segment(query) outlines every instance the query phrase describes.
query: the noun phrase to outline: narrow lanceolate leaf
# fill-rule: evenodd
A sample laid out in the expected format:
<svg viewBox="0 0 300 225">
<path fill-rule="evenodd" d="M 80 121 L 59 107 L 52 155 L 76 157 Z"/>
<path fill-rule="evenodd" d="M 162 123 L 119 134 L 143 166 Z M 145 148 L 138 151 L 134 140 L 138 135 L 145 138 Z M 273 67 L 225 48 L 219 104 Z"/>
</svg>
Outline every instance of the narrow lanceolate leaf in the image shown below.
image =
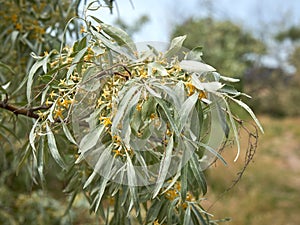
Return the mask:
<svg viewBox="0 0 300 225">
<path fill-rule="evenodd" d="M 162 98 L 161 95 L 151 88 L 146 84 L 144 84 L 144 86 L 151 96 L 158 98 Z"/>
<path fill-rule="evenodd" d="M 188 72 L 195 72 L 199 73 L 206 72 L 211 72 L 216 71 L 216 69 L 209 65 L 198 61 L 188 60 L 182 60 L 179 65 L 184 70 Z"/>
<path fill-rule="evenodd" d="M 95 212 L 97 212 L 99 208 L 104 192 L 107 184 L 109 180 L 110 179 L 108 179 L 104 177 L 100 178 L 102 179 L 102 181 L 99 188 L 99 191 L 98 191 L 96 199 L 97 199 L 97 204 L 95 206 Z"/>
<path fill-rule="evenodd" d="M 171 225 L 173 224 L 172 221 L 175 214 L 176 216 L 177 211 L 176 210 L 176 205 L 178 205 L 179 201 L 179 197 L 178 197 L 174 199 L 169 206 L 168 212 L 167 215 L 167 225 Z"/>
<path fill-rule="evenodd" d="M 43 66 L 44 63 L 48 63 L 43 60 L 39 60 L 41 61 L 37 61 L 31 68 L 28 75 L 27 82 L 27 87 L 26 92 L 27 100 L 30 105 L 31 101 L 31 92 L 33 83 L 33 79 L 35 74 L 39 68 Z"/>
<path fill-rule="evenodd" d="M 63 168 L 65 169 L 66 167 L 66 165 L 61 156 L 58 150 L 55 139 L 54 135 L 51 129 L 47 123 L 46 125 L 47 137 L 48 141 L 48 145 L 50 152 L 50 153 L 55 161 Z"/>
<path fill-rule="evenodd" d="M 131 160 L 130 156 L 127 151 L 125 151 L 126 153 L 127 162 L 126 163 L 127 176 L 128 180 L 128 184 L 131 196 L 131 201 L 134 205 L 137 211 L 136 213 L 138 216 L 139 212 L 139 208 L 137 190 L 136 188 L 137 184 L 137 176 L 133 165 Z M 131 209 L 128 209 L 128 213 L 129 213 Z"/>
<path fill-rule="evenodd" d="M 219 82 L 215 81 L 211 82 L 201 82 L 196 74 L 192 74 L 191 79 L 193 85 L 199 90 L 204 90 L 210 92 L 215 92 L 222 88 L 224 85 Z"/>
<path fill-rule="evenodd" d="M 172 128 L 176 134 L 177 135 L 178 135 L 179 137 L 180 133 L 172 115 L 168 107 L 164 101 L 160 99 L 156 98 L 156 100 L 159 105 L 163 110 L 168 120 L 169 121 Z"/>
<path fill-rule="evenodd" d="M 119 46 L 123 46 L 130 49 L 132 52 L 133 53 L 137 51 L 136 47 L 133 41 L 127 33 L 121 29 L 104 23 L 101 23 L 101 29 L 107 34 L 111 37 L 117 42 Z"/>
<path fill-rule="evenodd" d="M 200 46 L 194 48 L 186 55 L 185 59 L 188 60 L 198 61 L 202 61 L 202 56 L 203 54 L 202 49 L 204 49 Z"/>
<path fill-rule="evenodd" d="M 188 119 L 191 112 L 193 110 L 196 103 L 198 99 L 198 93 L 195 93 L 188 98 L 186 100 L 182 105 L 182 106 L 179 112 L 180 120 L 180 125 L 179 132 L 181 132 Z"/>
<path fill-rule="evenodd" d="M 209 151 L 210 152 L 214 155 L 219 159 L 221 160 L 224 165 L 227 165 L 227 163 L 220 153 L 219 154 L 216 150 L 209 146 L 201 142 L 198 142 L 197 144 L 202 147 Z"/>
<path fill-rule="evenodd" d="M 36 121 L 31 129 L 30 133 L 29 134 L 29 141 L 30 145 L 34 151 L 35 152 L 36 152 L 35 141 L 36 136 L 35 134 L 35 130 L 38 124 L 39 124 L 39 120 L 36 120 Z"/>
<path fill-rule="evenodd" d="M 181 197 L 182 201 L 185 201 L 186 199 L 187 194 L 188 182 L 187 183 L 188 179 L 188 163 L 186 163 L 181 170 L 181 188 L 180 193 L 181 191 Z"/>
<path fill-rule="evenodd" d="M 134 86 L 130 88 L 123 97 L 121 97 L 120 103 L 119 103 L 117 111 L 115 117 L 113 118 L 112 125 L 111 129 L 113 133 L 113 135 L 117 128 L 121 120 L 124 115 L 124 113 L 128 105 L 128 104 L 132 97 L 139 88 L 139 86 Z"/>
<path fill-rule="evenodd" d="M 166 59 L 167 58 L 172 57 L 178 53 L 178 52 L 182 47 L 183 43 L 186 38 L 186 35 L 182 36 L 180 36 L 175 38 L 172 40 L 169 48 L 165 54 Z"/>
<path fill-rule="evenodd" d="M 193 204 L 191 204 L 191 207 L 193 215 L 195 216 L 199 224 L 204 225 L 209 225 L 207 221 L 202 214 L 202 213 L 206 213 L 206 212 L 200 209 Z M 206 214 L 205 216 L 207 216 Z"/>
<path fill-rule="evenodd" d="M 171 163 L 173 146 L 174 142 L 173 141 L 173 134 L 170 138 L 170 139 L 167 146 L 160 164 L 160 167 L 158 177 L 156 182 L 156 186 L 154 191 L 153 198 L 155 198 L 158 194 L 160 190 L 163 185 L 168 173 L 170 164 Z"/>
<path fill-rule="evenodd" d="M 70 76 L 74 71 L 74 70 L 76 67 L 78 63 L 82 58 L 86 52 L 88 48 L 89 47 L 86 47 L 82 49 L 77 53 L 72 61 L 72 64 L 69 69 L 66 75 L 66 79 L 68 80 Z"/>
<path fill-rule="evenodd" d="M 191 210 L 189 204 L 188 207 L 186 209 L 184 217 L 183 225 L 190 225 L 191 223 Z"/>
<path fill-rule="evenodd" d="M 240 152 L 240 145 L 238 131 L 232 114 L 228 103 L 224 98 L 222 95 L 225 104 L 226 106 L 227 111 L 229 118 L 229 119 L 233 132 L 237 147 L 237 153 L 235 158 L 234 161 L 238 161 L 236 160 L 239 158 Z M 230 98 L 228 95 L 226 96 Z"/>
<path fill-rule="evenodd" d="M 111 175 L 110 174 L 111 169 L 114 162 L 114 158 L 110 155 L 112 150 L 112 146 L 108 146 L 104 151 L 103 151 L 103 147 L 102 146 L 99 148 L 95 150 L 98 151 L 102 151 L 104 152 L 101 155 L 98 160 L 94 168 L 94 170 L 85 183 L 83 189 L 90 185 L 90 184 L 93 180 L 98 173 L 99 175 L 99 171 L 103 172 L 104 170 L 105 172 L 107 171 L 106 175 L 104 178 L 108 180 L 109 179 Z M 101 196 L 102 198 L 102 195 Z"/>
<path fill-rule="evenodd" d="M 221 79 L 224 81 L 235 83 L 233 82 L 239 82 L 240 80 L 240 79 L 223 76 L 220 76 L 220 80 Z"/>
<path fill-rule="evenodd" d="M 79 145 L 79 151 L 80 153 L 84 153 L 94 147 L 97 143 L 105 127 L 102 125 L 100 125 L 93 130 L 86 134 L 82 139 Z"/>
<path fill-rule="evenodd" d="M 201 188 L 203 195 L 205 195 L 207 191 L 207 187 L 206 180 L 203 173 L 197 158 L 197 155 L 195 154 L 194 153 L 189 161 L 189 165 L 197 182 Z"/>
<path fill-rule="evenodd" d="M 246 110 L 253 119 L 263 134 L 264 132 L 264 131 L 262 126 L 257 118 L 254 113 L 249 106 L 240 100 L 235 99 L 229 96 L 228 96 L 230 99 L 239 105 Z"/>
<path fill-rule="evenodd" d="M 77 145 L 77 144 L 74 138 L 68 128 L 66 124 L 64 123 L 62 123 L 63 129 L 64 132 L 68 140 L 72 143 L 76 145 Z"/>
<path fill-rule="evenodd" d="M 121 135 L 123 139 L 125 145 L 129 148 L 130 148 L 130 143 L 129 145 L 131 132 L 130 121 L 131 119 L 134 111 L 141 95 L 141 91 L 139 90 L 132 98 L 128 104 L 128 105 L 123 117 L 122 128 Z"/>
</svg>

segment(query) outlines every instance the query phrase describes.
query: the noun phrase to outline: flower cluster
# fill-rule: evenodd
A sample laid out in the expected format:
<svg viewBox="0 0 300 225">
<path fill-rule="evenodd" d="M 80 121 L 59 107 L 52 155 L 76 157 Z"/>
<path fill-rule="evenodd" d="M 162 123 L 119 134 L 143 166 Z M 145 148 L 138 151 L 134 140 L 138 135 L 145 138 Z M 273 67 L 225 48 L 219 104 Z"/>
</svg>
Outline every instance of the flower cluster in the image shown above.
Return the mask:
<svg viewBox="0 0 300 225">
<path fill-rule="evenodd" d="M 174 185 L 168 190 L 164 193 L 165 198 L 166 198 L 170 201 L 172 201 L 177 198 L 181 199 L 180 200 L 176 206 L 177 208 L 179 207 L 183 207 L 181 208 L 186 209 L 189 201 L 190 202 L 195 201 L 195 199 L 191 192 L 187 192 L 186 196 L 185 201 L 182 201 L 180 194 L 181 188 L 181 183 L 178 181 L 176 181 Z"/>
</svg>

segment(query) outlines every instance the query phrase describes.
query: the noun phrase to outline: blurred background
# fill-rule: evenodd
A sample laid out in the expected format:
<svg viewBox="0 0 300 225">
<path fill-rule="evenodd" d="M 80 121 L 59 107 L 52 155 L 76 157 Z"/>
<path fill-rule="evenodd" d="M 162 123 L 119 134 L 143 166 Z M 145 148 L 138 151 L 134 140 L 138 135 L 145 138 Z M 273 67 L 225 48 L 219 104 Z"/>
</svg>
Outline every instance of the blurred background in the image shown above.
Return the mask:
<svg viewBox="0 0 300 225">
<path fill-rule="evenodd" d="M 220 218 L 231 217 L 231 225 L 255 225 L 259 224 L 278 225 L 286 224 L 295 225 L 300 223 L 300 72 L 300 1 L 296 0 L 283 1 L 277 0 L 194 0 L 186 1 L 172 0 L 160 1 L 156 0 L 148 1 L 134 1 L 118 1 L 115 13 L 98 15 L 107 22 L 114 23 L 130 32 L 136 42 L 149 41 L 169 41 L 176 36 L 188 34 L 184 46 L 190 49 L 196 46 L 203 46 L 203 58 L 205 62 L 214 66 L 221 74 L 238 78 L 242 81 L 237 85 L 238 89 L 252 96 L 252 99 L 242 99 L 250 105 L 261 121 L 265 130 L 265 135 L 260 134 L 257 152 L 242 178 L 236 186 L 227 192 L 237 174 L 243 166 L 244 162 L 242 156 L 238 163 L 233 163 L 235 147 L 228 147 L 225 156 L 230 165 L 225 167 L 219 162 L 207 171 L 208 181 L 210 186 L 206 204 L 212 214 Z M 240 135 L 245 150 L 248 140 L 246 135 Z"/>
<path fill-rule="evenodd" d="M 183 1 L 177 0 L 153 1 L 129 0 L 118 0 L 114 2 L 113 13 L 104 8 L 95 15 L 105 22 L 119 26 L 128 32 L 136 42 L 151 41 L 168 42 L 175 36 L 187 34 L 185 46 L 190 49 L 196 46 L 203 46 L 203 60 L 214 67 L 222 74 L 241 79 L 236 88 L 252 96 L 252 99 L 243 99 L 251 106 L 263 125 L 266 134 L 259 134 L 258 147 L 254 159 L 237 185 L 227 191 L 244 165 L 243 155 L 237 163 L 232 162 L 237 149 L 230 145 L 223 154 L 230 165 L 226 167 L 219 163 L 214 164 L 207 172 L 209 188 L 205 205 L 216 218 L 231 218 L 231 222 L 221 223 L 235 225 L 298 225 L 300 221 L 300 58 L 300 0 L 195 0 Z M 7 150 L 3 134 L 0 141 L 0 224 L 71 224 L 96 224 L 97 216 L 89 215 L 84 197 L 77 199 L 70 213 L 64 214 L 68 204 L 61 190 L 65 188 L 65 177 L 58 179 L 60 172 L 55 163 L 50 164 L 46 176 L 47 191 L 40 191 L 40 187 L 30 180 L 30 170 L 22 169 L 16 177 L 14 168 L 20 163 L 9 159 L 14 159 L 13 154 L 19 154 L 20 147 L 18 142 L 12 144 L 15 151 Z M 248 142 L 247 135 L 241 133 L 242 146 L 246 149 Z M 19 130 L 24 136 L 28 137 L 29 130 Z M 243 112 L 239 112 L 241 117 L 247 119 Z M 6 14 L 6 9 L 1 9 L 2 14 Z"/>
</svg>

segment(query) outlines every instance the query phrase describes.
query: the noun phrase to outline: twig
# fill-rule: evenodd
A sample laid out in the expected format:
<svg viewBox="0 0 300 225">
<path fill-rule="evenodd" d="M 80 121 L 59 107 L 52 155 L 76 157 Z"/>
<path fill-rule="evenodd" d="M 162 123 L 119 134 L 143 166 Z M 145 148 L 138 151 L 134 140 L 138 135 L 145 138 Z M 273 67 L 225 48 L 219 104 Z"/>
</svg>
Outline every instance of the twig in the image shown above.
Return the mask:
<svg viewBox="0 0 300 225">
<path fill-rule="evenodd" d="M 26 116 L 30 118 L 38 119 L 39 117 L 39 115 L 35 113 L 36 111 L 41 110 L 48 109 L 52 106 L 50 104 L 49 106 L 43 105 L 39 106 L 30 108 L 19 107 L 8 103 L 8 97 L 6 93 L 6 98 L 2 101 L 0 101 L 0 108 L 2 108 L 9 111 L 13 112 L 16 115 L 22 115 Z"/>
</svg>

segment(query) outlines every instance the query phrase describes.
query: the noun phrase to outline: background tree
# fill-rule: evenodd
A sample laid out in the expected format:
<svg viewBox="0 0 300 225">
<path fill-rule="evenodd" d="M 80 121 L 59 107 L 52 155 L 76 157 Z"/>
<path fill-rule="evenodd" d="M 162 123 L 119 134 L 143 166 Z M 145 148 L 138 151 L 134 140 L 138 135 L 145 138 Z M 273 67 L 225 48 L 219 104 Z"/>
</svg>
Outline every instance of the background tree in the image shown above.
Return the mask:
<svg viewBox="0 0 300 225">
<path fill-rule="evenodd" d="M 220 68 L 220 73 L 242 79 L 246 69 L 255 64 L 255 56 L 263 53 L 266 49 L 265 44 L 253 37 L 252 34 L 244 30 L 239 26 L 230 21 L 219 21 L 209 17 L 208 18 L 194 19 L 191 18 L 176 26 L 172 33 L 172 37 L 185 34 L 189 34 L 185 43 L 186 48 L 191 48 L 194 46 L 202 46 L 205 53 L 202 60 L 209 62 L 214 66 Z"/>
<path fill-rule="evenodd" d="M 277 66 L 268 67 L 261 63 L 256 66 L 249 69 L 245 75 L 245 90 L 249 93 L 257 93 L 257 97 L 249 101 L 249 103 L 257 112 L 279 117 L 294 116 L 299 115 L 300 110 L 299 105 L 294 103 L 299 101 L 300 92 L 298 87 L 300 83 L 299 74 L 299 39 L 299 29 L 293 26 L 286 29 L 279 30 L 272 41 L 274 41 L 278 47 L 285 48 L 288 56 L 285 60 L 277 60 Z M 287 64 L 293 70 L 291 71 L 287 71 Z M 277 101 L 272 101 L 275 97 Z M 270 103 L 265 104 L 265 100 Z"/>
</svg>

